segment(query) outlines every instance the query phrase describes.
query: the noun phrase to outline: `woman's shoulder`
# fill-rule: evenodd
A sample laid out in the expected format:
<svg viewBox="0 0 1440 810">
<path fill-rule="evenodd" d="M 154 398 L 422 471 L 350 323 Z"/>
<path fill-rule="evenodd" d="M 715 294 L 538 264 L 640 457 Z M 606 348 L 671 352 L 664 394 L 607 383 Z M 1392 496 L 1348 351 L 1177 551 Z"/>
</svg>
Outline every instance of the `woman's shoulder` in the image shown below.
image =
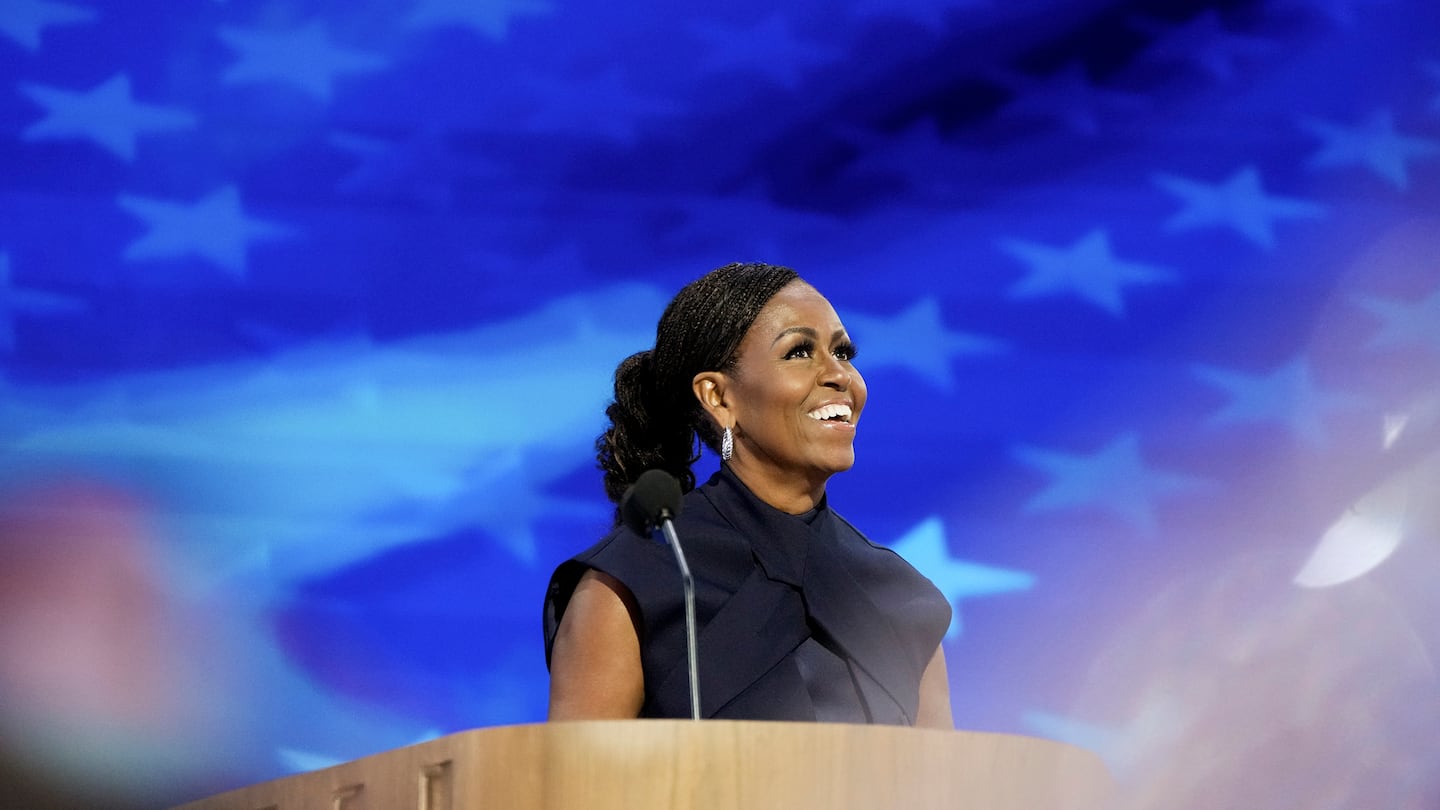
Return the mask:
<svg viewBox="0 0 1440 810">
<path fill-rule="evenodd" d="M 546 588 L 543 608 L 547 661 L 562 619 L 581 580 L 589 571 L 598 571 L 623 587 L 633 599 L 644 601 L 655 584 L 665 578 L 666 550 L 654 542 L 639 536 L 623 525 L 617 525 L 591 546 L 557 565 L 552 573 Z"/>
<path fill-rule="evenodd" d="M 564 571 L 575 580 L 587 569 L 597 569 L 625 583 L 635 577 L 649 574 L 664 566 L 669 559 L 669 553 L 662 543 L 648 537 L 640 536 L 621 523 L 613 527 L 610 531 L 592 545 L 560 564 L 555 571 L 558 578 Z"/>
<path fill-rule="evenodd" d="M 661 581 L 666 588 L 677 574 L 674 554 L 660 535 L 643 536 L 619 522 L 596 542 L 559 564 L 552 575 L 548 592 L 551 598 L 566 598 L 587 570 L 595 569 L 614 577 L 640 597 L 650 582 Z M 748 559 L 743 542 L 703 491 L 708 484 L 686 493 L 674 525 L 692 568 L 707 573 L 724 558 L 740 553 Z"/>
</svg>

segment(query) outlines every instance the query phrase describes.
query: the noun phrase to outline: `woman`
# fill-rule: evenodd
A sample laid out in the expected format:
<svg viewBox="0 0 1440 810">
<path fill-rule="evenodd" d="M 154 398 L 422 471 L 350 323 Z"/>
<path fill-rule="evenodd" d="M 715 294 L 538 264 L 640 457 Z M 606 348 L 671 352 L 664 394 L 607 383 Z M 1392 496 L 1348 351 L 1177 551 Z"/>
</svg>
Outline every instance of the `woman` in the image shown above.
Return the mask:
<svg viewBox="0 0 1440 810">
<path fill-rule="evenodd" d="M 941 641 L 950 619 L 950 606 L 932 584 L 891 551 L 871 543 L 829 508 L 824 489 L 830 476 L 853 466 L 856 424 L 866 402 L 866 385 L 852 363 L 856 351 L 829 302 L 787 267 L 734 263 L 717 269 L 681 289 L 659 320 L 655 347 L 624 360 L 615 374 L 615 400 L 606 411 L 612 423 L 596 443 L 608 497 L 616 502 L 645 469 L 661 468 L 678 477 L 686 494 L 676 526 L 696 582 L 701 711 L 703 717 L 884 723 L 953 728 Z M 609 536 L 554 571 L 546 597 L 545 621 L 551 720 L 690 716 L 682 592 L 673 556 L 664 546 L 617 523 Z M 723 458 L 719 472 L 698 489 L 690 466 L 698 459 L 696 436 Z"/>
</svg>

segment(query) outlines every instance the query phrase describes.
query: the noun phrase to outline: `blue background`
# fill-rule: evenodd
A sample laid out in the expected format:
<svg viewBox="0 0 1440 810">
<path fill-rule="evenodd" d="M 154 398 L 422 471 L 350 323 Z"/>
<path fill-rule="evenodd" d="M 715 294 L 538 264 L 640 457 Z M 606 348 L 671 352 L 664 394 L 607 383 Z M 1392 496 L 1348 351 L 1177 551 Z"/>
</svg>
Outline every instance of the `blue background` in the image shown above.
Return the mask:
<svg viewBox="0 0 1440 810">
<path fill-rule="evenodd" d="M 897 547 L 938 583 L 957 610 L 946 646 L 958 725 L 1066 739 L 1100 751 L 1127 784 L 1165 788 L 1185 807 L 1174 761 L 1204 761 L 1248 803 L 1312 789 L 1377 808 L 1436 794 L 1437 488 L 1440 483 L 1440 15 L 1431 1 L 1103 2 L 1096 0 L 597 3 L 586 0 L 231 0 L 148 2 L 5 0 L 0 22 L 0 498 L 12 573 L 30 545 L 78 535 L 77 560 L 108 547 L 138 565 L 159 652 L 76 653 L 55 666 L 93 666 L 101 716 L 107 668 L 154 667 L 179 718 L 158 730 L 119 712 L 74 767 L 153 756 L 196 794 L 336 762 L 470 727 L 543 720 L 547 694 L 538 609 L 550 568 L 605 532 L 610 515 L 592 459 L 615 364 L 652 342 L 657 314 L 679 286 L 721 263 L 750 259 L 791 265 L 829 297 L 857 340 L 870 391 L 853 470 L 831 481 L 832 503 L 876 541 Z M 58 592 L 13 590 L 4 605 L 14 627 Z M 55 526 L 88 509 L 107 530 L 66 533 Z M 60 718 L 13 717 L 17 738 Z M 16 642 L 0 651 L 17 669 L 34 651 Z M 7 702 L 30 699 L 16 675 Z"/>
</svg>

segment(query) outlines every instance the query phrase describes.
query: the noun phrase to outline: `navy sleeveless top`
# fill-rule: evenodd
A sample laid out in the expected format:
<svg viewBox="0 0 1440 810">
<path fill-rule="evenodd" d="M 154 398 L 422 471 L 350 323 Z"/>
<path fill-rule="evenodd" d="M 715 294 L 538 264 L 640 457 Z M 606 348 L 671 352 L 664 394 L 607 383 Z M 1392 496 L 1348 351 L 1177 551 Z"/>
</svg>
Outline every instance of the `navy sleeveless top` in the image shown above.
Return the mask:
<svg viewBox="0 0 1440 810">
<path fill-rule="evenodd" d="M 701 715 L 705 718 L 824 721 L 913 725 L 917 715 L 920 679 L 950 623 L 951 607 L 935 586 L 894 552 L 871 542 L 823 502 L 816 511 L 803 516 L 789 515 L 762 502 L 724 465 L 707 483 L 686 494 L 676 527 L 695 581 Z M 580 576 L 593 567 L 617 579 L 631 591 L 639 607 L 639 632 L 645 691 L 640 717 L 690 717 L 682 586 L 672 551 L 665 544 L 619 526 L 595 545 L 557 567 L 547 589 L 543 610 L 547 666 L 561 619 Z"/>
</svg>

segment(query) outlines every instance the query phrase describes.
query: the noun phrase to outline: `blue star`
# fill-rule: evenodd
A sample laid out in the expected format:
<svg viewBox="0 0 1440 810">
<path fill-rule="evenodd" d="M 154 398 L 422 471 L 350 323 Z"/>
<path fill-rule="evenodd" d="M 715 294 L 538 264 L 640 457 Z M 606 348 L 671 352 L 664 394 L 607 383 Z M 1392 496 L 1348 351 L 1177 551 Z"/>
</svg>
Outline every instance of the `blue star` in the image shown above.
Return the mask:
<svg viewBox="0 0 1440 810">
<path fill-rule="evenodd" d="M 1062 124 L 1073 133 L 1088 136 L 1100 134 L 1102 113 L 1107 110 L 1133 109 L 1143 105 L 1143 98 L 1132 94 L 1103 90 L 1095 85 L 1084 66 L 1073 64 L 1050 76 L 1039 79 L 1014 75 L 1000 80 L 1016 92 L 1016 96 L 1002 110 L 1003 117 L 1051 120 Z"/>
<path fill-rule="evenodd" d="M 1145 534 L 1153 534 L 1156 524 L 1152 502 L 1159 497 L 1193 490 L 1203 486 L 1203 481 L 1195 477 L 1153 469 L 1146 466 L 1140 454 L 1138 435 L 1125 433 L 1092 455 L 1070 455 L 1023 446 L 1017 447 L 1013 453 L 1018 460 L 1047 474 L 1052 478 L 1050 485 L 1027 502 L 1025 511 L 1034 512 L 1081 507 L 1092 507 L 1110 512 Z"/>
<path fill-rule="evenodd" d="M 1273 221 L 1288 219 L 1315 219 L 1325 216 L 1325 207 L 1302 199 L 1266 195 L 1258 172 L 1252 165 L 1243 168 L 1219 184 L 1208 184 L 1167 174 L 1154 174 L 1153 182 L 1183 200 L 1185 207 L 1164 223 L 1167 230 L 1180 231 L 1215 225 L 1231 227 L 1252 242 L 1266 249 L 1274 248 Z"/>
<path fill-rule="evenodd" d="M 1005 347 L 1000 341 L 981 336 L 947 330 L 942 320 L 938 301 L 931 296 L 920 300 L 890 320 L 854 314 L 847 316 L 849 333 L 857 339 L 862 350 L 857 362 L 867 371 L 872 368 L 897 367 L 908 368 L 942 389 L 951 389 L 954 380 L 950 364 L 952 356 L 1001 351 Z"/>
<path fill-rule="evenodd" d="M 194 128 L 195 117 L 183 110 L 142 104 L 133 100 L 129 78 L 120 73 L 88 92 L 78 93 L 32 84 L 22 84 L 19 89 L 47 110 L 46 116 L 26 129 L 21 135 L 26 141 L 59 140 L 71 138 L 89 139 L 127 162 L 134 159 L 137 136 L 142 133 Z"/>
<path fill-rule="evenodd" d="M 219 35 L 231 48 L 239 53 L 239 58 L 223 76 L 225 82 L 233 84 L 249 82 L 273 82 L 290 85 L 323 101 L 330 99 L 335 78 L 338 74 L 375 72 L 388 66 L 384 59 L 369 54 L 337 48 L 331 41 L 323 23 L 315 22 L 304 27 L 278 32 L 221 28 Z"/>
<path fill-rule="evenodd" d="M 282 226 L 261 220 L 247 218 L 242 210 L 238 192 L 234 186 L 225 186 L 196 203 L 187 205 L 127 195 L 118 197 L 120 207 L 143 220 L 149 229 L 145 235 L 128 246 L 124 254 L 126 260 L 131 261 L 195 256 L 210 261 L 238 277 L 243 277 L 247 263 L 246 248 L 251 240 L 280 238 L 290 232 Z"/>
<path fill-rule="evenodd" d="M 805 70 L 835 60 L 835 51 L 798 40 L 780 15 L 774 14 L 758 27 L 739 30 L 715 25 L 691 26 L 696 35 L 705 40 L 708 47 L 697 61 L 696 67 L 704 73 L 714 74 L 734 71 L 760 74 L 789 89 L 797 87 Z M 736 47 L 737 42 L 745 42 L 745 47 Z"/>
<path fill-rule="evenodd" d="M 1230 81 L 1237 75 L 1236 62 L 1243 57 L 1262 54 L 1274 49 L 1273 44 L 1267 40 L 1239 35 L 1225 28 L 1214 9 L 1207 9 L 1181 25 L 1172 27 L 1166 24 L 1144 20 L 1135 22 L 1137 28 L 1157 38 L 1146 51 L 1146 56 L 1156 61 L 1195 65 L 1218 81 Z"/>
<path fill-rule="evenodd" d="M 408 19 L 408 25 L 415 28 L 450 26 L 462 26 L 471 28 L 495 40 L 504 40 L 508 34 L 511 19 L 523 15 L 538 15 L 552 13 L 552 6 L 543 0 L 420 0 Z"/>
<path fill-rule="evenodd" d="M 1366 166 L 1399 190 L 1408 187 L 1407 161 L 1440 154 L 1440 141 L 1400 135 L 1395 130 L 1391 114 L 1384 110 L 1375 112 L 1365 123 L 1355 127 L 1346 127 L 1313 119 L 1302 122 L 1301 126 L 1324 142 L 1320 152 L 1310 159 L 1309 165 L 1313 167 Z"/>
<path fill-rule="evenodd" d="M 1009 289 L 1010 297 L 1031 297 L 1069 292 L 1089 301 L 1113 316 L 1123 315 L 1124 307 L 1121 287 L 1131 284 L 1149 284 L 1174 282 L 1174 274 L 1168 268 L 1120 260 L 1112 252 L 1107 231 L 1096 228 L 1068 248 L 1056 248 L 1018 240 L 1001 240 L 1000 248 L 1029 266 L 1029 274 Z"/>
<path fill-rule="evenodd" d="M 1324 444 L 1323 418 L 1329 412 L 1354 406 L 1360 401 L 1352 395 L 1327 393 L 1316 387 L 1312 381 L 1308 362 L 1302 356 L 1269 374 L 1251 375 L 1198 365 L 1192 370 L 1198 378 L 1225 389 L 1232 400 L 1208 420 L 1214 425 L 1224 425 L 1273 421 L 1280 423 L 1302 439 L 1315 445 Z"/>
<path fill-rule="evenodd" d="M 9 352 L 15 350 L 14 316 L 19 313 L 35 315 L 84 312 L 87 308 L 85 302 L 78 299 L 11 286 L 11 263 L 8 253 L 0 253 L 0 351 Z"/>
<path fill-rule="evenodd" d="M 1425 298 L 1412 302 L 1398 301 L 1369 297 L 1362 297 L 1355 299 L 1358 304 L 1384 321 L 1381 331 L 1371 339 L 1368 345 L 1372 348 L 1386 348 L 1418 344 L 1440 350 L 1440 287 Z"/>
<path fill-rule="evenodd" d="M 954 608 L 953 619 L 945 637 L 949 641 L 957 640 L 963 631 L 960 603 L 963 599 L 1030 590 L 1034 585 L 1035 577 L 1029 573 L 957 560 L 952 557 L 948 551 L 943 523 L 937 516 L 923 521 L 889 546 L 934 583 Z"/>
<path fill-rule="evenodd" d="M 39 0 L 5 0 L 0 6 L 0 31 L 28 50 L 37 52 L 41 44 L 41 35 L 45 28 L 52 26 L 92 22 L 100 16 L 93 9 Z"/>
</svg>

